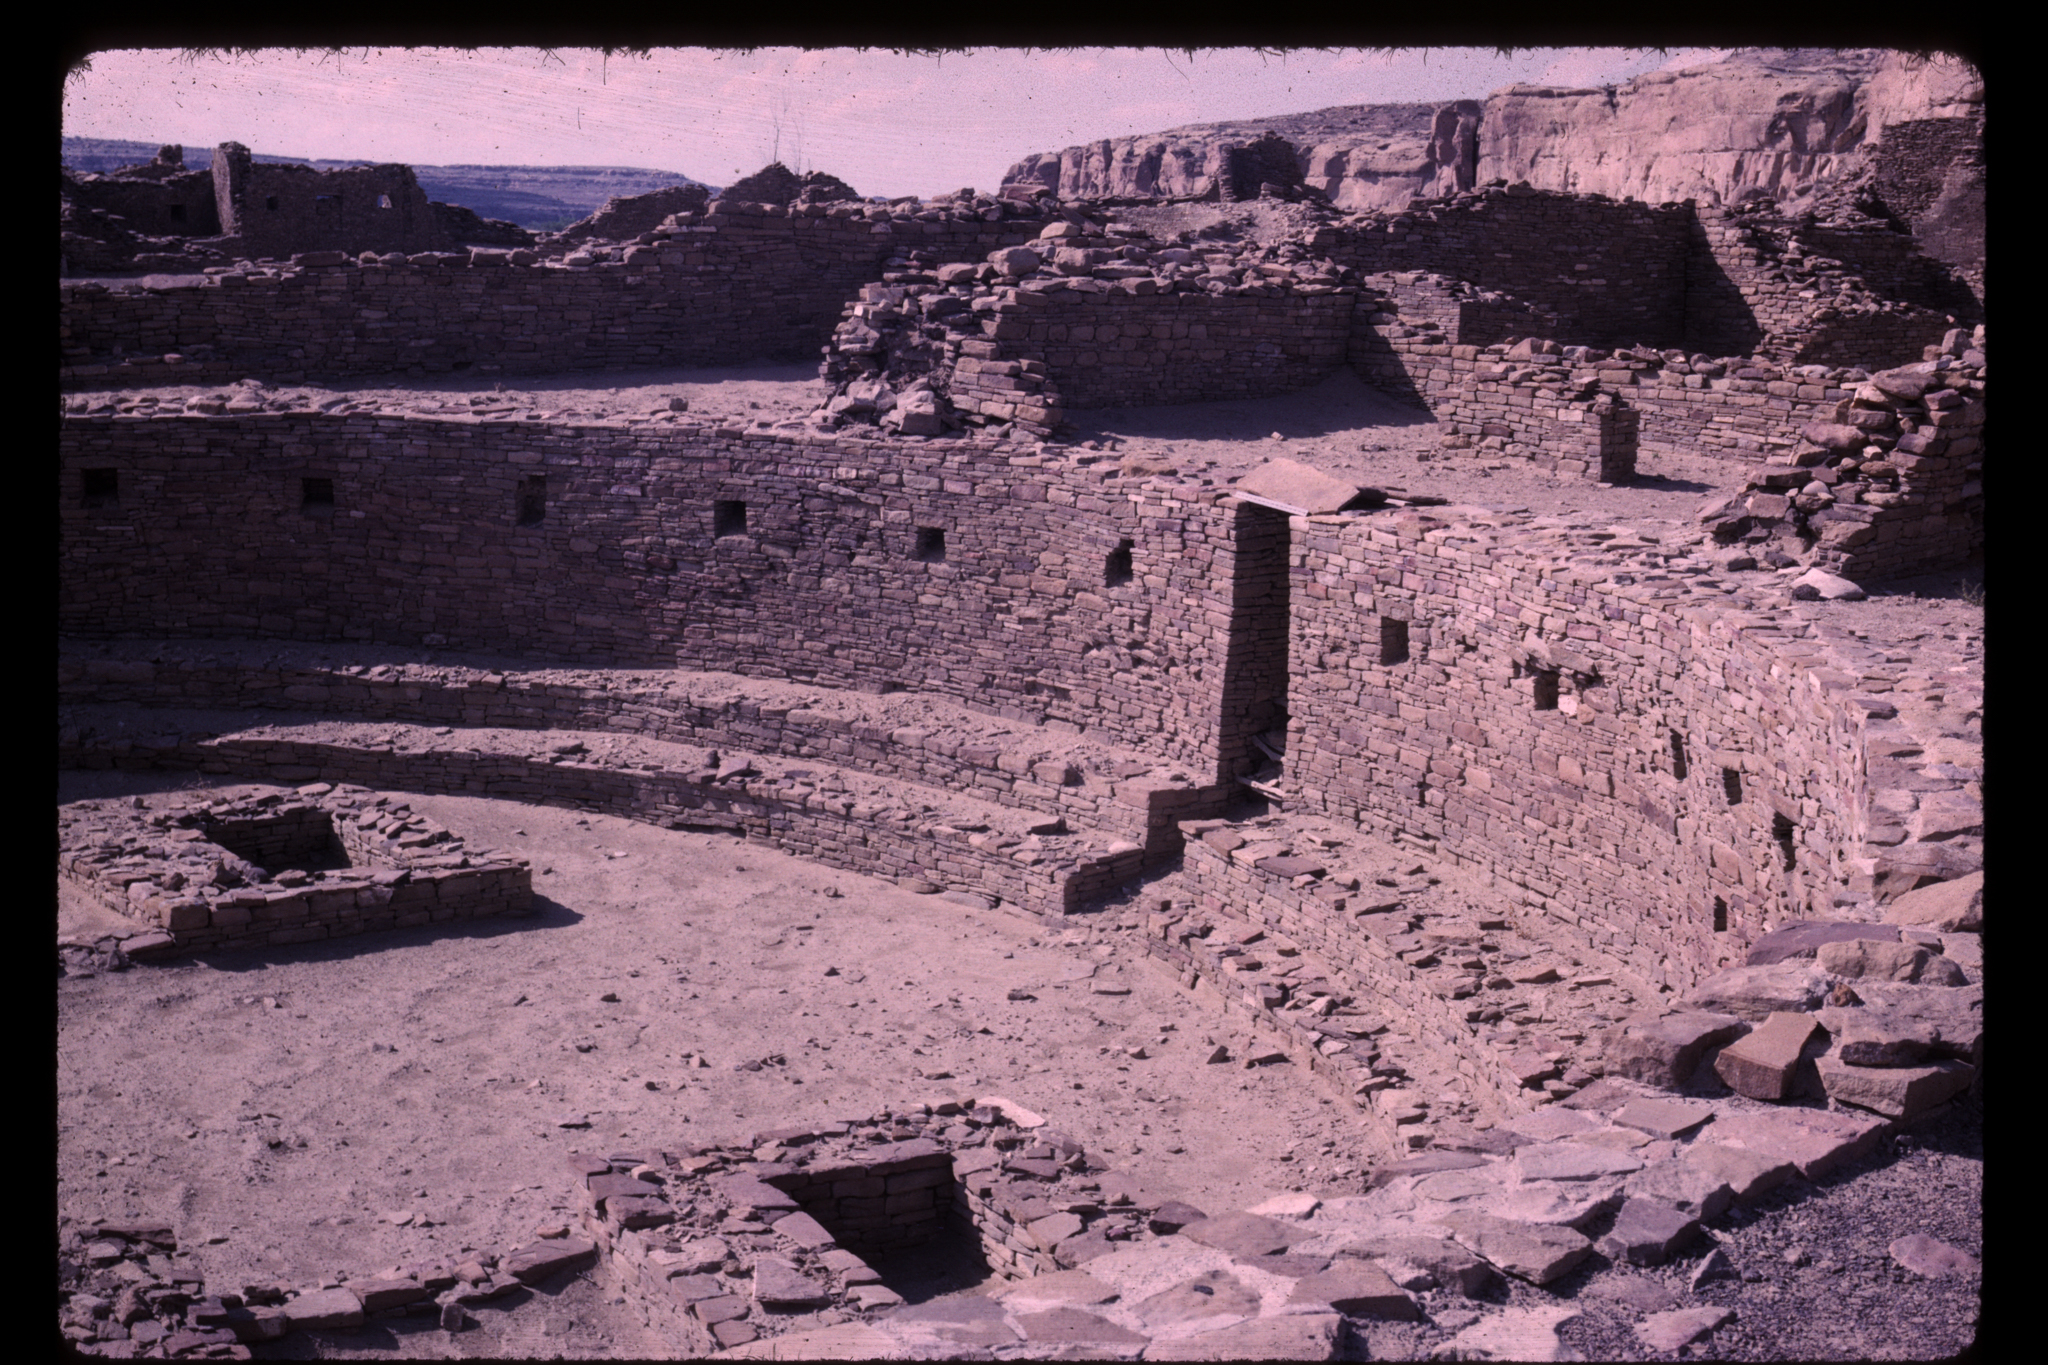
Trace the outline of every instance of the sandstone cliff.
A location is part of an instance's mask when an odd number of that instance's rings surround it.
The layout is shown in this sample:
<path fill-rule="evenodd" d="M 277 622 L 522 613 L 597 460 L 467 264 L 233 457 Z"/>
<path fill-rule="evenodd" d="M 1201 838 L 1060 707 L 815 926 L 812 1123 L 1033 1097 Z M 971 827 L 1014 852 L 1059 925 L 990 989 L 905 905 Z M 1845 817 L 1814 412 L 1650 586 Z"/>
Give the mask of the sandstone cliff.
<path fill-rule="evenodd" d="M 1025 158 L 1010 169 L 1006 182 L 1054 190 L 1061 198 L 1227 196 L 1230 152 L 1269 132 L 1293 142 L 1303 182 L 1346 209 L 1401 208 L 1411 197 L 1440 195 L 1492 180 L 1527 181 L 1535 187 L 1661 202 L 1693 198 L 1710 205 L 1762 194 L 1783 200 L 1871 169 L 1874 147 L 1890 125 L 1949 119 L 1975 121 L 1982 107 L 1982 79 L 1972 67 L 1945 56 L 1922 60 L 1898 52 L 1748 49 L 1709 65 L 1646 74 L 1619 86 L 1594 89 L 1514 85 L 1475 102 L 1347 106 L 1269 119 L 1186 126 L 1156 134 L 1107 140 Z"/>

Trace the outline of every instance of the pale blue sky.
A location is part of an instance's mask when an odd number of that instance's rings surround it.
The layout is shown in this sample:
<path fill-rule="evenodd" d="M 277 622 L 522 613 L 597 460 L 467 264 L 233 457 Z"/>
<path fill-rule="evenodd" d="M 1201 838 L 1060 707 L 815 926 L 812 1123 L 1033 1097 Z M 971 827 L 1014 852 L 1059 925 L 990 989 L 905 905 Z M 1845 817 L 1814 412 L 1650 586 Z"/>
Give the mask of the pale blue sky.
<path fill-rule="evenodd" d="M 430 164 L 604 164 L 660 168 L 721 185 L 757 169 L 779 149 L 782 161 L 835 173 L 867 196 L 933 195 L 968 186 L 990 191 L 1017 157 L 1095 139 L 1154 131 L 1186 123 L 1300 112 L 1334 105 L 1475 98 L 1513 82 L 1599 86 L 1650 70 L 1712 62 L 1712 50 L 1544 49 L 1503 57 L 1488 49 L 1306 52 L 1263 56 L 1250 50 L 1085 49 L 1061 52 L 988 49 L 932 57 L 856 51 L 658 49 L 648 58 L 603 55 L 593 50 L 351 49 L 343 53 L 201 54 L 130 50 L 99 52 L 65 84 L 64 133 L 207 146 L 232 138 L 261 153 Z"/>

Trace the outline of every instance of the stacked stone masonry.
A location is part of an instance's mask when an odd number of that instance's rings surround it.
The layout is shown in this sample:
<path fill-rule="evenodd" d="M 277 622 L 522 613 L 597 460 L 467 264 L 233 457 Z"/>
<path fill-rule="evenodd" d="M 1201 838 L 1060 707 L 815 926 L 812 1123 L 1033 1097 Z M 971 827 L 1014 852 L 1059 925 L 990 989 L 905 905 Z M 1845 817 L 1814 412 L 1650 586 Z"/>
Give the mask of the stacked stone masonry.
<path fill-rule="evenodd" d="M 74 885 L 109 909 L 158 927 L 181 948 L 195 950 L 283 944 L 525 911 L 530 903 L 530 872 L 525 860 L 465 846 L 461 838 L 410 811 L 403 798 L 325 782 L 299 787 L 294 795 L 205 801 L 158 810 L 112 802 L 68 805 L 59 816 L 60 871 Z"/>

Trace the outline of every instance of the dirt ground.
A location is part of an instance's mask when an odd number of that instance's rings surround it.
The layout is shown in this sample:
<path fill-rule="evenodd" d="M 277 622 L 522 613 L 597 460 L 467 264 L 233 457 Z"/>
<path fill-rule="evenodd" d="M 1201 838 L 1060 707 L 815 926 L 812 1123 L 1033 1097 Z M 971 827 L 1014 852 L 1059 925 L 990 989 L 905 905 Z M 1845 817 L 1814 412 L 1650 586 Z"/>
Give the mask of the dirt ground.
<path fill-rule="evenodd" d="M 165 1219 L 179 1230 L 180 1262 L 218 1286 L 368 1273 L 470 1247 L 507 1248 L 566 1218 L 565 1153 L 738 1140 L 775 1125 L 860 1116 L 907 1101 L 998 1093 L 1035 1109 L 1108 1162 L 1161 1172 L 1194 1205 L 1222 1212 L 1293 1188 L 1355 1189 L 1364 1158 L 1338 1109 L 1290 1065 L 1248 1069 L 1204 1062 L 1215 1044 L 1239 1041 L 1189 1009 L 1177 985 L 1142 959 L 1121 964 L 1087 925 L 1051 936 L 1034 919 L 965 907 L 716 835 L 665 831 L 627 820 L 479 798 L 412 797 L 412 805 L 471 839 L 533 858 L 536 914 L 447 932 L 406 931 L 262 953 L 225 953 L 58 983 L 59 1212 L 64 1219 Z M 487 1333 L 378 1346 L 370 1333 L 331 1341 L 354 1352 L 638 1354 L 637 1326 L 593 1291 L 535 1312 L 491 1314 Z M 60 800 L 167 791 L 192 777 L 65 772 Z M 109 913 L 62 896 L 59 931 L 89 930 Z M 1128 995 L 1094 994 L 1097 976 L 1120 976 Z M 1132 1061 L 1120 1048 L 1138 1041 L 1151 1055 Z"/>

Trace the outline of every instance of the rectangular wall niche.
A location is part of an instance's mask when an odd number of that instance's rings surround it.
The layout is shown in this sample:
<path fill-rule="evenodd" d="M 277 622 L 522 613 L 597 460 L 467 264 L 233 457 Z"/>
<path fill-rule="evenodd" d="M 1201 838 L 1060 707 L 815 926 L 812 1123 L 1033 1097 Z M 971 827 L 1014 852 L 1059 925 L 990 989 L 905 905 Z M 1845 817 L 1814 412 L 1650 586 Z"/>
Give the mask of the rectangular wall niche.
<path fill-rule="evenodd" d="M 1560 672 L 1553 670 L 1535 672 L 1533 690 L 1534 708 L 1538 710 L 1554 710 L 1559 708 L 1560 682 Z"/>
<path fill-rule="evenodd" d="M 1683 781 L 1688 775 L 1689 771 L 1684 741 L 1681 735 L 1674 731 L 1669 736 L 1669 746 L 1674 776 Z"/>
<path fill-rule="evenodd" d="M 1104 580 L 1105 586 L 1112 587 L 1130 583 L 1133 577 L 1133 556 L 1134 542 L 1129 539 L 1121 539 L 1117 548 L 1106 556 Z"/>
<path fill-rule="evenodd" d="M 1725 899 L 1721 897 L 1715 897 L 1713 907 L 1713 930 L 1718 933 L 1727 931 L 1727 905 Z"/>
<path fill-rule="evenodd" d="M 303 477 L 301 481 L 301 512 L 310 517 L 332 517 L 335 510 L 334 480 L 329 477 Z"/>
<path fill-rule="evenodd" d="M 1782 814 L 1774 814 L 1772 824 L 1772 838 L 1780 849 L 1784 870 L 1793 870 L 1796 865 L 1795 837 L 1797 832 L 1792 821 Z"/>
<path fill-rule="evenodd" d="M 546 475 L 525 476 L 520 480 L 517 491 L 516 506 L 517 524 L 521 526 L 533 526 L 541 524 L 545 517 L 546 509 Z"/>
<path fill-rule="evenodd" d="M 1731 806 L 1741 804 L 1743 797 L 1741 776 L 1737 769 L 1724 767 L 1722 771 L 1722 782 L 1727 803 Z"/>
<path fill-rule="evenodd" d="M 934 563 L 944 562 L 946 557 L 945 534 L 943 528 L 929 527 L 918 527 L 913 557 L 917 562 Z"/>
<path fill-rule="evenodd" d="M 745 534 L 747 527 L 747 509 L 745 501 L 733 500 L 716 500 L 714 504 L 714 517 L 713 534 L 715 538 Z"/>
<path fill-rule="evenodd" d="M 1407 662 L 1410 656 L 1409 635 L 1409 622 L 1381 616 L 1379 626 L 1379 661 L 1383 666 Z"/>
<path fill-rule="evenodd" d="M 81 500 L 84 507 L 89 509 L 108 510 L 119 506 L 118 470 L 110 468 L 82 469 Z"/>

